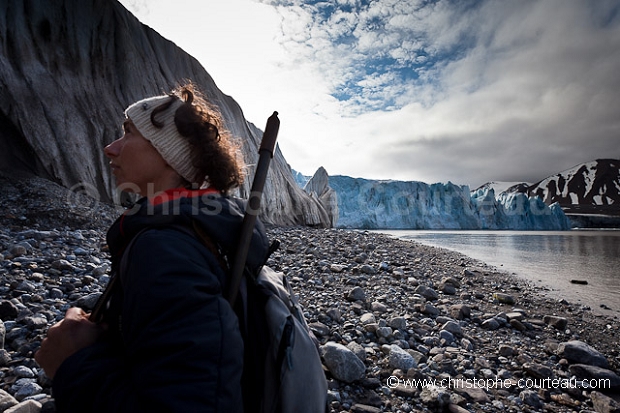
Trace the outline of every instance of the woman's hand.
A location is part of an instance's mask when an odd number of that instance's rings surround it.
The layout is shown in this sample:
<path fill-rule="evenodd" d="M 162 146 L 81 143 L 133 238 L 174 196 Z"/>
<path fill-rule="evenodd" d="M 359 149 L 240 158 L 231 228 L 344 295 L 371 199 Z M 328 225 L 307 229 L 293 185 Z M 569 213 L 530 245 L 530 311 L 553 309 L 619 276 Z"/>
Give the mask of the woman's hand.
<path fill-rule="evenodd" d="M 88 320 L 88 314 L 84 312 L 81 308 L 74 307 L 67 310 L 64 319 L 49 328 L 47 336 L 42 342 L 40 348 L 35 355 L 35 359 L 39 365 L 43 368 L 47 376 L 52 379 L 60 366 L 68 357 L 80 350 L 96 342 L 99 337 L 103 334 L 105 328 Z"/>

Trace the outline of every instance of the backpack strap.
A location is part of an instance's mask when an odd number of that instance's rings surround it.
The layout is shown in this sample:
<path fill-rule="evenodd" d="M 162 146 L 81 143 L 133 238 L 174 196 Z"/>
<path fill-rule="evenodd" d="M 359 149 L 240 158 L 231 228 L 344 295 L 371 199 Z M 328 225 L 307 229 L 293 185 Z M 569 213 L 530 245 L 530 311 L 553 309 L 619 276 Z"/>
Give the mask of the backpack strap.
<path fill-rule="evenodd" d="M 154 227 L 148 227 L 139 231 L 129 242 L 122 251 L 120 263 L 112 275 L 104 291 L 97 301 L 90 315 L 89 320 L 96 323 L 102 323 L 104 312 L 108 309 L 112 295 L 116 289 L 120 286 L 120 280 L 121 274 L 124 274 L 129 264 L 129 253 L 135 242 L 141 234 Z M 219 264 L 225 273 L 229 272 L 229 266 L 225 254 L 222 253 L 217 245 L 207 233 L 198 225 L 196 221 L 192 221 L 192 229 L 184 225 L 170 225 L 165 228 L 171 228 L 183 232 L 199 240 L 216 258 Z"/>
<path fill-rule="evenodd" d="M 144 228 L 136 234 L 124 248 L 121 254 L 121 259 L 119 264 L 115 271 L 114 270 L 107 285 L 102 294 L 98 299 L 89 317 L 89 320 L 96 323 L 99 323 L 103 321 L 104 312 L 108 309 L 113 292 L 115 291 L 120 282 L 121 274 L 125 273 L 128 266 L 129 258 L 129 252 L 133 246 L 133 245 L 139 236 L 150 228 Z"/>

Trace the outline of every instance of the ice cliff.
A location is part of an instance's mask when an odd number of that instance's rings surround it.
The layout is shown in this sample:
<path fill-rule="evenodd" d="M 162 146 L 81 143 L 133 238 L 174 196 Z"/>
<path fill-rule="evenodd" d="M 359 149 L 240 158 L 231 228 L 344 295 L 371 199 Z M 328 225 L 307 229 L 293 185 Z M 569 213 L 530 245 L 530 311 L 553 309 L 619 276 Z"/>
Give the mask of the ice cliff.
<path fill-rule="evenodd" d="M 412 181 L 389 181 L 371 180 L 341 176 L 329 176 L 329 185 L 335 192 L 337 216 L 336 226 L 343 228 L 384 229 L 502 229 L 525 230 L 563 230 L 570 229 L 570 223 L 557 203 L 548 207 L 539 197 L 529 197 L 524 194 L 509 194 L 496 198 L 493 189 L 480 189 L 471 193 L 468 186 L 458 186 L 449 182 L 430 184 Z"/>

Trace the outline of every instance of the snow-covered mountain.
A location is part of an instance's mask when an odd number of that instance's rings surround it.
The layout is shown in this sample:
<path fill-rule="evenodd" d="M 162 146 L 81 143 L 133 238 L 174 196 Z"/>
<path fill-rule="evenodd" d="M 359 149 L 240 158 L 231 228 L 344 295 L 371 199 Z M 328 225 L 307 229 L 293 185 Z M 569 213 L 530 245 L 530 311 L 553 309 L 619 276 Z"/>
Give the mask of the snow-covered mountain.
<path fill-rule="evenodd" d="M 620 159 L 599 159 L 577 165 L 571 168 L 548 177 L 534 184 L 490 182 L 477 189 L 497 188 L 502 190 L 494 192 L 500 197 L 518 193 L 526 194 L 531 197 L 538 197 L 548 204 L 557 203 L 569 218 L 573 227 L 606 228 L 620 228 Z"/>
<path fill-rule="evenodd" d="M 508 193 L 517 192 L 522 192 L 527 193 L 527 188 L 531 185 L 523 182 L 513 182 L 497 181 L 494 181 L 483 184 L 474 191 L 482 190 L 486 190 L 493 189 L 494 193 L 498 195 L 504 192 L 510 192 Z"/>
<path fill-rule="evenodd" d="M 620 215 L 620 159 L 599 159 L 594 161 L 581 164 L 544 179 L 528 187 L 526 192 L 531 196 L 538 196 L 548 204 L 558 202 L 566 212 L 597 213 L 615 215 Z"/>

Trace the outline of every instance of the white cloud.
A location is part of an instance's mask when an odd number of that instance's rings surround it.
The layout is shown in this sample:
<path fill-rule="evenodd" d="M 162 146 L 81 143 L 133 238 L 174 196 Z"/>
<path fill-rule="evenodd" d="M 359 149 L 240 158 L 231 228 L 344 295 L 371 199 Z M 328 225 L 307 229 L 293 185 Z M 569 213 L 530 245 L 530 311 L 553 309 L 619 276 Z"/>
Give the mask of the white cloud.
<path fill-rule="evenodd" d="M 491 180 L 538 180 L 578 163 L 601 157 L 620 157 L 617 141 L 620 125 L 617 114 L 620 68 L 620 4 L 614 1 L 546 0 L 431 2 L 404 0 L 377 0 L 370 3 L 348 0 L 313 5 L 299 0 L 234 0 L 149 2 L 124 0 L 141 8 L 139 17 L 201 61 L 221 89 L 239 102 L 247 118 L 261 127 L 273 109 L 281 112 L 280 147 L 292 167 L 309 174 L 322 165 L 332 174 L 428 181 L 448 180 L 475 185 Z"/>

